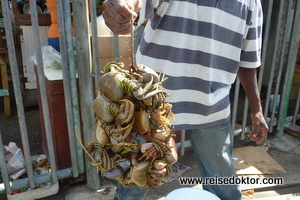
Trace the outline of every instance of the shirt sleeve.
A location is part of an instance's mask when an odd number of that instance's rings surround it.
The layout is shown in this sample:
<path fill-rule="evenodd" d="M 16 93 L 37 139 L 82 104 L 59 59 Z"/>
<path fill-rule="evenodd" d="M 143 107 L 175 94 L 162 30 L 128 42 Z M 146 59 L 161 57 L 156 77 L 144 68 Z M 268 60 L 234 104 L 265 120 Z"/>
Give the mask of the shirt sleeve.
<path fill-rule="evenodd" d="M 263 15 L 260 1 L 258 0 L 254 0 L 252 5 L 249 11 L 248 16 L 247 26 L 248 26 L 246 33 L 245 31 L 244 42 L 242 48 L 240 61 L 240 65 L 241 67 L 250 68 L 256 68 L 260 66 L 261 64 L 261 49 L 262 37 L 262 33 Z"/>

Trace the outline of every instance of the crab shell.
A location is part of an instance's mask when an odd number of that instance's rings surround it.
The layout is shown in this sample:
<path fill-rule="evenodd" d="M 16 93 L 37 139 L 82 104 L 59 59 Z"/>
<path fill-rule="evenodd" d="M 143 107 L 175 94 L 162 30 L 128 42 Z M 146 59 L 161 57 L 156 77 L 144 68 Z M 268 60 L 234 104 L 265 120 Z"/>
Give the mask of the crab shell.
<path fill-rule="evenodd" d="M 108 123 L 111 123 L 109 122 L 113 121 L 114 117 L 110 112 L 109 110 L 109 106 L 110 102 L 107 101 L 103 96 L 99 95 L 98 95 L 94 101 L 92 103 L 92 108 L 97 115 L 103 120 Z"/>
<path fill-rule="evenodd" d="M 139 133 L 140 134 L 144 134 L 150 131 L 150 121 L 149 114 L 144 110 L 140 110 L 134 114 L 134 118 L 135 120 L 133 125 L 133 129 Z"/>
<path fill-rule="evenodd" d="M 120 88 L 120 81 L 121 79 L 122 81 L 123 77 L 120 73 L 112 72 L 108 72 L 99 78 L 98 83 L 100 89 L 106 97 L 107 97 L 112 101 L 116 101 L 120 100 L 123 96 L 123 93 L 121 89 Z"/>
<path fill-rule="evenodd" d="M 148 170 L 150 166 L 150 162 L 148 161 L 143 161 L 145 162 L 141 162 L 134 166 L 132 168 L 130 174 L 131 172 L 131 178 L 132 182 L 133 182 L 138 186 L 145 186 L 147 183 L 148 182 L 147 179 Z"/>
<path fill-rule="evenodd" d="M 97 120 L 95 127 L 95 132 L 96 138 L 99 143 L 103 145 L 107 145 L 110 141 L 110 139 L 101 126 L 101 124 L 100 120 Z"/>

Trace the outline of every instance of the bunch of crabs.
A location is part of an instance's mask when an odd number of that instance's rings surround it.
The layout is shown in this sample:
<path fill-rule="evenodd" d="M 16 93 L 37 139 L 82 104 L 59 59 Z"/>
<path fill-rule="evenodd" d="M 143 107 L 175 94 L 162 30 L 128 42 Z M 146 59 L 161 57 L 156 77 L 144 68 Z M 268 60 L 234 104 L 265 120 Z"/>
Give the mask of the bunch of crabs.
<path fill-rule="evenodd" d="M 163 78 L 163 73 L 158 73 L 144 65 L 130 66 L 128 71 L 123 69 L 124 63 L 110 62 L 104 67 L 103 74 L 98 81 L 99 89 L 96 90 L 96 98 L 92 103 L 92 107 L 97 116 L 95 122 L 95 137 L 88 145 L 89 161 L 92 166 L 96 166 L 107 178 L 116 180 L 126 187 L 136 186 L 143 189 L 157 187 L 163 183 L 163 178 L 169 176 L 171 172 L 171 165 L 177 161 L 178 157 L 174 138 L 173 129 L 168 118 L 171 117 L 175 120 L 171 104 L 164 101 L 169 95 L 161 84 L 168 78 Z"/>

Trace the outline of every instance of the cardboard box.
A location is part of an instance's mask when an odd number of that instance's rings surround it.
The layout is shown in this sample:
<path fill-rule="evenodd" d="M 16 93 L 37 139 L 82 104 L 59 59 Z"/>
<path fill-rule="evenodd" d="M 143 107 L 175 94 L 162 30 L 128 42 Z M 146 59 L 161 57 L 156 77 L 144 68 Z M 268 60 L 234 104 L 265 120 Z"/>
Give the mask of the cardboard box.
<path fill-rule="evenodd" d="M 100 64 L 100 70 L 104 69 L 103 68 L 106 64 L 115 60 L 114 55 L 114 37 L 112 36 L 100 36 L 99 34 L 98 39 L 98 48 Z M 124 68 L 127 70 L 131 63 L 132 63 L 131 58 L 131 39 L 130 35 L 119 35 L 119 54 L 120 56 L 119 61 L 124 63 Z"/>

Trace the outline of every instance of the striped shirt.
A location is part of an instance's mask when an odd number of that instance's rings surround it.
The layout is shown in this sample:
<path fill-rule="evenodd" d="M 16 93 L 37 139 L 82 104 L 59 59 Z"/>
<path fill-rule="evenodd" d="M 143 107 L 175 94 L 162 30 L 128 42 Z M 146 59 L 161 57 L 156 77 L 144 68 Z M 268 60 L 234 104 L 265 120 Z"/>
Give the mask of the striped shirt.
<path fill-rule="evenodd" d="M 145 65 L 159 71 L 163 71 L 168 80 L 164 82 L 164 86 L 171 95 L 165 100 L 173 105 L 173 111 L 176 117 L 176 122 L 173 124 L 177 130 L 187 130 L 203 128 L 214 126 L 226 123 L 230 120 L 230 102 L 229 95 L 230 89 L 236 78 L 239 66 L 247 68 L 256 68 L 260 66 L 261 37 L 262 27 L 262 15 L 261 4 L 259 0 L 148 0 L 144 0 L 143 4 L 143 8 L 140 13 L 140 19 L 149 19 L 147 24 L 136 55 L 137 63 Z"/>

